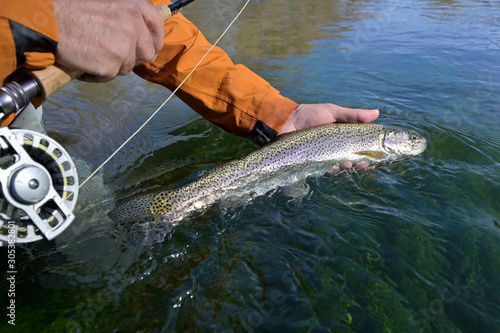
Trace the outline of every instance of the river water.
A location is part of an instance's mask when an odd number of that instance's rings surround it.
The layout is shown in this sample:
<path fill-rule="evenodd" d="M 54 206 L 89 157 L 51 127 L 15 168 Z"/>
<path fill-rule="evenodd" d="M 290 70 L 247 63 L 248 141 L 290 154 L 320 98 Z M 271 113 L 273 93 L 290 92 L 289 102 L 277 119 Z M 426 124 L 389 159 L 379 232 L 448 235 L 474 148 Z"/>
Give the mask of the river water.
<path fill-rule="evenodd" d="M 500 332 L 500 26 L 500 1 L 376 0 L 319 0 L 312 2 L 289 0 L 252 1 L 221 44 L 235 62 L 245 64 L 290 98 L 300 103 L 332 102 L 342 106 L 381 109 L 377 122 L 414 128 L 425 135 L 430 145 L 421 156 L 378 166 L 365 172 L 345 173 L 306 179 L 306 193 L 294 198 L 281 189 L 253 199 L 249 204 L 229 207 L 220 204 L 176 227 L 162 243 L 147 247 L 132 244 L 130 230 L 111 221 L 105 214 L 119 202 L 144 193 L 174 188 L 195 180 L 202 172 L 257 149 L 245 139 L 235 137 L 206 122 L 176 98 L 81 190 L 75 223 L 57 239 L 17 249 L 16 328 L 21 332 L 131 332 L 194 331 L 353 332 Z M 65 146 L 77 164 L 82 180 L 100 164 L 167 98 L 170 92 L 131 76 L 100 85 L 75 82 L 61 90 L 46 103 L 44 120 L 48 134 Z M 215 40 L 244 3 L 240 1 L 203 1 L 191 4 L 182 12 L 199 26 L 211 42 Z M 0 283 L 2 298 L 7 294 L 8 284 L 4 278 Z M 0 327 L 12 332 L 4 315 Z"/>

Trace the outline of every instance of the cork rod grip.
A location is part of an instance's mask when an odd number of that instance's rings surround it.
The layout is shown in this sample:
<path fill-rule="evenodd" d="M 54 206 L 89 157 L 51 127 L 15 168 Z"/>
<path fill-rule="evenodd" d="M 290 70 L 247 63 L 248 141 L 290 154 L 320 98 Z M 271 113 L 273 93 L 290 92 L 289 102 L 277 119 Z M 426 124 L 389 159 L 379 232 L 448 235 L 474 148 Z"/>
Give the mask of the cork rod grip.
<path fill-rule="evenodd" d="M 78 70 L 69 69 L 57 64 L 41 70 L 35 70 L 28 73 L 35 78 L 39 83 L 42 91 L 39 97 L 46 99 L 55 92 L 68 83 L 84 74 L 84 73 Z M 162 16 L 165 22 L 172 16 L 170 8 L 166 5 L 160 5 L 155 7 Z"/>
<path fill-rule="evenodd" d="M 161 5 L 154 7 L 156 8 L 163 18 L 165 22 L 172 16 L 172 13 L 170 9 L 167 5 Z"/>

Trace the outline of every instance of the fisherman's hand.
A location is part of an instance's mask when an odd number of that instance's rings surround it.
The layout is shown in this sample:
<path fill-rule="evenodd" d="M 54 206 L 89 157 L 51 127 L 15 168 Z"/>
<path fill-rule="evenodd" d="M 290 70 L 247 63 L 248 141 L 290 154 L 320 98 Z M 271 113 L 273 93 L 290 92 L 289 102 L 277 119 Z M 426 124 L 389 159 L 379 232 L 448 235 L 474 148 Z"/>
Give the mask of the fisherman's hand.
<path fill-rule="evenodd" d="M 368 123 L 373 121 L 379 116 L 379 110 L 353 109 L 342 107 L 332 104 L 299 104 L 283 127 L 280 134 L 282 134 L 296 130 L 303 129 L 329 123 L 339 122 L 348 123 Z M 349 161 L 345 161 L 337 165 L 333 165 L 331 170 L 334 174 L 344 170 L 354 171 L 368 169 L 369 163 L 364 161 L 357 163 L 353 163 Z"/>
<path fill-rule="evenodd" d="M 342 107 L 332 104 L 299 104 L 283 127 L 279 134 L 283 134 L 289 132 L 329 123 L 339 122 L 348 123 L 368 123 L 373 121 L 379 116 L 379 110 L 375 109 L 371 110 L 361 109 L 353 109 Z"/>
<path fill-rule="evenodd" d="M 332 166 L 330 170 L 333 174 L 335 174 L 341 171 L 351 171 L 364 170 L 370 168 L 370 164 L 366 161 L 361 161 L 357 163 L 353 163 L 349 161 L 344 161 L 340 163 Z"/>
<path fill-rule="evenodd" d="M 164 20 L 155 8 L 146 0 L 53 0 L 59 35 L 59 39 L 56 56 L 56 62 L 71 69 L 76 69 L 86 73 L 79 79 L 92 82 L 106 82 L 119 75 L 128 75 L 136 65 L 154 60 L 163 46 L 164 36 Z"/>

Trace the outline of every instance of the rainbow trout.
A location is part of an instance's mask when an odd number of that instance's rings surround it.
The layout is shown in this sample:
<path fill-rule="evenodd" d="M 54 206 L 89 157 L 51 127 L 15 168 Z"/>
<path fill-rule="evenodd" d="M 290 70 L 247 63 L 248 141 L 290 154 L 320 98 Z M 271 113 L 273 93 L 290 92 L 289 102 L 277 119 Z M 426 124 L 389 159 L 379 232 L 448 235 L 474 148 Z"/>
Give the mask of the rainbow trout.
<path fill-rule="evenodd" d="M 109 215 L 113 220 L 125 223 L 157 220 L 173 222 L 178 222 L 190 212 L 206 208 L 218 200 L 250 192 L 259 195 L 280 186 L 308 176 L 327 172 L 326 167 L 344 161 L 358 162 L 366 160 L 370 163 L 391 160 L 404 156 L 417 155 L 426 149 L 426 139 L 415 131 L 400 127 L 375 124 L 353 124 L 335 123 L 297 131 L 286 135 L 274 142 L 242 158 L 219 166 L 209 172 L 196 181 L 180 188 L 135 198 L 111 211 Z M 285 173 L 285 177 L 278 176 Z"/>

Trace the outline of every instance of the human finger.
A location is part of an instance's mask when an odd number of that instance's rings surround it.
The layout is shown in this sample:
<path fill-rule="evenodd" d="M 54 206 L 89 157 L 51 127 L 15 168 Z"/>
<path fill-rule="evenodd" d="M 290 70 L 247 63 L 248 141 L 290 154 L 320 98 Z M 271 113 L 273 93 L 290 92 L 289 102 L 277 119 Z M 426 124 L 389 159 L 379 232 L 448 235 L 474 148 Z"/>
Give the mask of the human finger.
<path fill-rule="evenodd" d="M 370 164 L 366 161 L 361 161 L 355 164 L 357 165 L 354 166 L 355 170 L 366 169 Z"/>
<path fill-rule="evenodd" d="M 162 48 L 164 44 L 164 39 L 165 35 L 164 30 L 164 18 L 160 15 L 158 11 L 149 1 L 145 0 L 139 0 L 139 4 L 142 13 L 143 19 L 150 32 L 152 36 L 152 40 L 155 51 L 155 56 L 159 53 Z"/>
<path fill-rule="evenodd" d="M 350 161 L 343 161 L 343 162 L 333 165 L 332 166 L 329 171 L 333 174 L 336 174 L 342 171 L 353 171 L 366 170 L 371 168 L 369 162 L 365 161 L 361 161 L 357 163 L 354 163 Z"/>
<path fill-rule="evenodd" d="M 347 108 L 338 106 L 332 111 L 335 122 L 356 123 L 368 123 L 374 121 L 379 115 L 379 109 L 373 109 L 369 110 L 365 109 L 357 109 Z"/>
<path fill-rule="evenodd" d="M 350 170 L 352 168 L 353 164 L 352 162 L 348 161 L 344 161 L 339 164 L 339 169 L 342 170 Z"/>

